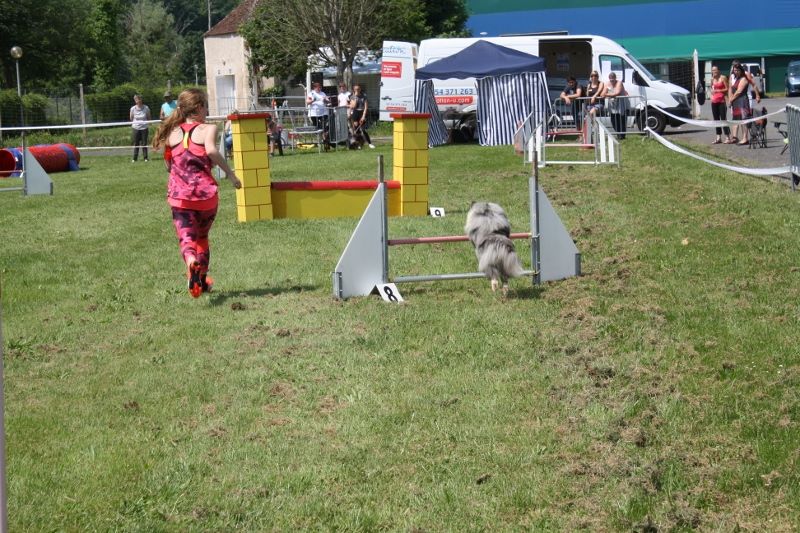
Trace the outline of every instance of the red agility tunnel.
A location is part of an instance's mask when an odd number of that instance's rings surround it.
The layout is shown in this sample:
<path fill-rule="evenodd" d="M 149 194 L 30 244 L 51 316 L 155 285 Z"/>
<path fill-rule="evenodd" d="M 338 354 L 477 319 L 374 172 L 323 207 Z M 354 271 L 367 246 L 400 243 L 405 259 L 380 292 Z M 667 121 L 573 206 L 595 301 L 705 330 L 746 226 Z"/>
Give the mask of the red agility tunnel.
<path fill-rule="evenodd" d="M 49 145 L 37 145 L 29 147 L 31 153 L 47 173 L 73 170 L 79 170 L 80 154 L 78 149 L 73 145 L 65 143 L 60 143 Z M 18 176 L 22 168 L 22 147 L 0 150 L 0 177 Z"/>
<path fill-rule="evenodd" d="M 16 170 L 16 165 L 17 163 L 13 153 L 7 149 L 0 149 L 0 178 L 6 178 L 12 175 Z"/>

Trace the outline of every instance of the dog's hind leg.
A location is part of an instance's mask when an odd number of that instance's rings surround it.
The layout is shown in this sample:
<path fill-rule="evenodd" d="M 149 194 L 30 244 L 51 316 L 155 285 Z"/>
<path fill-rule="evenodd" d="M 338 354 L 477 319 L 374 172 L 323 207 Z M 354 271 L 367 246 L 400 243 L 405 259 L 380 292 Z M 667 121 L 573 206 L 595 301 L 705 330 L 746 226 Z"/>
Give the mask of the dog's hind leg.
<path fill-rule="evenodd" d="M 494 291 L 495 293 L 499 286 L 499 280 L 493 278 L 492 280 L 491 278 L 491 286 L 493 293 Z"/>

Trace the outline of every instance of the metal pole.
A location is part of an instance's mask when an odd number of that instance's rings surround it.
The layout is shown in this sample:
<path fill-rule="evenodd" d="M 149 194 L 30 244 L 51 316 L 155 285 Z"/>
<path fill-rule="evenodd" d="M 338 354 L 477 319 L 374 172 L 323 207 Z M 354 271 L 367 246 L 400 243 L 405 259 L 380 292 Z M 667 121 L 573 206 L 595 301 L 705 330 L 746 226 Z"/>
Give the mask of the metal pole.
<path fill-rule="evenodd" d="M 382 221 L 381 234 L 382 258 L 382 283 L 389 283 L 388 272 L 389 268 L 388 249 L 388 192 L 385 181 L 384 170 L 383 155 L 378 155 L 378 167 L 379 183 L 378 187 L 381 188 L 382 199 L 381 206 L 381 217 Z"/>
<path fill-rule="evenodd" d="M 22 99 L 21 80 L 19 66 L 19 59 L 15 57 L 15 62 L 17 81 L 18 96 L 20 101 L 20 126 L 24 128 L 25 125 L 24 114 L 24 107 Z M 25 155 L 26 146 L 25 137 L 25 129 L 21 130 L 22 165 L 23 194 L 27 196 L 27 175 L 25 161 L 26 160 Z"/>
<path fill-rule="evenodd" d="M 81 123 L 85 125 L 86 123 L 86 114 L 85 101 L 84 88 L 82 82 L 79 86 L 80 110 Z M 87 131 L 85 127 L 83 128 L 84 144 L 86 143 L 86 135 Z"/>
<path fill-rule="evenodd" d="M 19 64 L 19 60 L 15 60 L 16 67 L 17 85 L 18 95 L 21 99 L 21 84 L 20 77 Z"/>
<path fill-rule="evenodd" d="M 533 283 L 537 285 L 541 284 L 541 261 L 540 236 L 538 186 L 538 155 L 534 150 L 532 175 L 529 179 L 529 204 L 531 212 L 531 252 L 532 268 L 534 272 Z"/>
<path fill-rule="evenodd" d="M 208 21 L 208 30 L 211 30 L 211 0 L 207 0 Z"/>
<path fill-rule="evenodd" d="M 2 279 L 0 279 L 0 533 L 4 533 L 8 532 L 7 507 L 5 444 L 4 402 L 4 376 L 3 372 L 4 360 L 4 344 L 2 318 Z"/>

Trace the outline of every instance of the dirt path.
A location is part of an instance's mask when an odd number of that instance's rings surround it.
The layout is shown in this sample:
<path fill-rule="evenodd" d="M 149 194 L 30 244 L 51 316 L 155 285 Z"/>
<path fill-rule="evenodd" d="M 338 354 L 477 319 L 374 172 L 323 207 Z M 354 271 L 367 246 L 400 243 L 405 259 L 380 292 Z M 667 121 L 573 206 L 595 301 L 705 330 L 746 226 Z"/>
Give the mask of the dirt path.
<path fill-rule="evenodd" d="M 743 146 L 719 144 L 714 145 L 715 133 L 713 128 L 707 129 L 686 124 L 679 128 L 666 128 L 664 136 L 671 141 L 691 146 L 701 153 L 711 154 L 735 164 L 751 168 L 771 168 L 789 165 L 789 151 L 780 153 L 784 146 L 783 137 L 779 134 L 774 125 L 774 121 L 786 122 L 785 113 L 771 118 L 767 126 L 767 148 L 752 148 L 748 146 Z M 769 112 L 785 109 L 787 103 L 800 105 L 800 98 L 790 98 L 781 97 L 764 99 L 758 106 L 759 111 L 762 105 Z M 710 102 L 707 101 L 701 108 L 701 119 L 712 120 Z M 788 174 L 783 177 L 788 178 Z"/>

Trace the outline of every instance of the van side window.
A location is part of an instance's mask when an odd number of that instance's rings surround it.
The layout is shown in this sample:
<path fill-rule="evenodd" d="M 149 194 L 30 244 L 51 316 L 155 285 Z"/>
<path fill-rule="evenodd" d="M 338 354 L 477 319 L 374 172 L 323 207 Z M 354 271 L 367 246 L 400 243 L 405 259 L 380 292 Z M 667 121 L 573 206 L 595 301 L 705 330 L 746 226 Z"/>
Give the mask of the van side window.
<path fill-rule="evenodd" d="M 602 80 L 606 81 L 609 73 L 613 71 L 617 74 L 617 78 L 624 83 L 633 83 L 637 85 L 643 85 L 642 83 L 638 83 L 634 75 L 635 70 L 628 61 L 621 57 L 612 55 L 600 55 L 599 59 L 600 63 L 600 68 Z"/>

